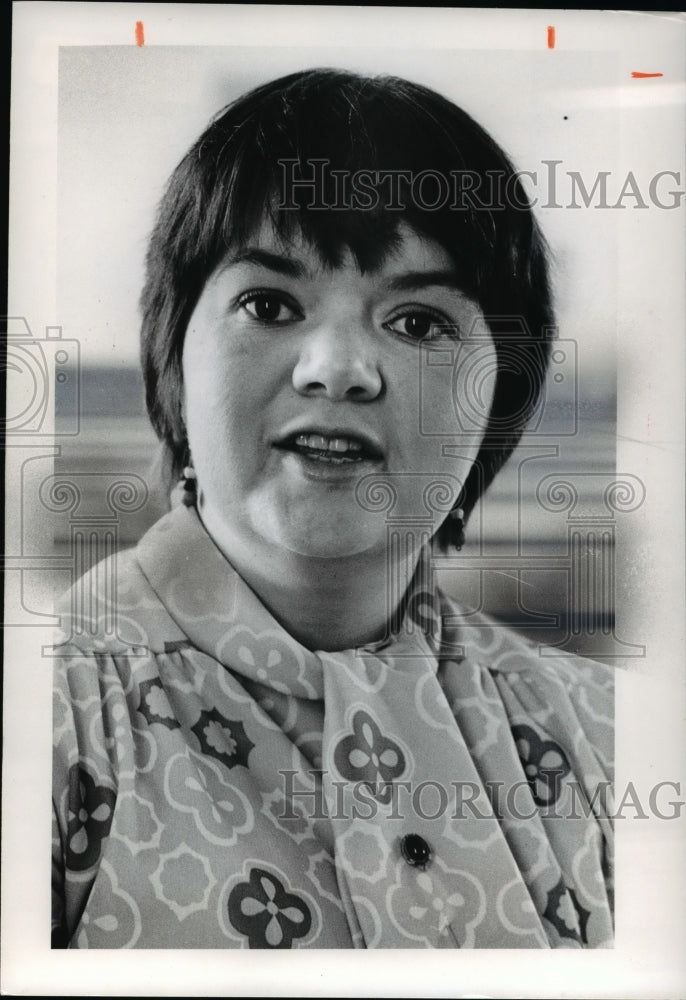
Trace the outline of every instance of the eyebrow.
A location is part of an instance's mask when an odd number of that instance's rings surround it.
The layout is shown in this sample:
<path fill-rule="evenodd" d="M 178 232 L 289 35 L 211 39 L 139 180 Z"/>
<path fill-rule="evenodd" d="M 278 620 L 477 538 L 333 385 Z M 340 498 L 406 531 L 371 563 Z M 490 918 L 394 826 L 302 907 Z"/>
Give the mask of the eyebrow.
<path fill-rule="evenodd" d="M 419 291 L 428 287 L 443 286 L 454 290 L 463 291 L 457 273 L 453 270 L 433 270 L 429 271 L 409 272 L 390 279 L 387 286 L 393 291 Z"/>
<path fill-rule="evenodd" d="M 304 264 L 296 259 L 255 247 L 248 247 L 229 257 L 222 266 L 222 270 L 243 263 L 255 264 L 279 274 L 289 277 L 300 278 L 304 277 L 308 274 L 308 270 Z"/>
<path fill-rule="evenodd" d="M 306 278 L 310 273 L 308 267 L 302 262 L 294 258 L 257 247 L 248 247 L 231 256 L 223 263 L 222 270 L 243 263 L 254 264 L 281 275 L 294 278 Z M 440 286 L 453 290 L 462 291 L 457 271 L 449 269 L 409 272 L 389 279 L 386 286 L 392 291 L 420 291 L 426 288 Z"/>

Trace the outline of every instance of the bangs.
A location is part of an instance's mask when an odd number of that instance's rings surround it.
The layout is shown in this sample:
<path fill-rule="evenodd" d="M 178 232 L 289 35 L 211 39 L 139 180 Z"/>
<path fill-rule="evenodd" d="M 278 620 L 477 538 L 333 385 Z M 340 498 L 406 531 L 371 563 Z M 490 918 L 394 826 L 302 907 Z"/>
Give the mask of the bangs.
<path fill-rule="evenodd" d="M 301 242 L 315 251 L 324 268 L 333 269 L 340 267 L 348 250 L 361 273 L 377 271 L 402 243 L 399 227 L 403 218 L 378 209 L 369 212 L 316 210 L 304 205 L 286 210 L 281 204 L 279 191 L 267 189 L 264 193 L 257 189 L 249 211 L 245 210 L 245 201 L 241 200 L 241 214 L 237 224 L 230 204 L 226 204 L 222 222 L 222 246 L 225 250 L 238 251 L 246 247 L 265 223 L 270 227 L 278 240 L 286 247 L 296 248 Z"/>
<path fill-rule="evenodd" d="M 511 174 L 513 168 L 483 130 L 467 114 L 437 94 L 395 78 L 362 79 L 339 71 L 310 71 L 262 88 L 219 114 L 188 158 L 205 178 L 201 234 L 197 242 L 216 266 L 229 248 L 244 245 L 266 218 L 285 244 L 300 236 L 313 247 L 326 266 L 337 267 L 348 250 L 362 271 L 375 270 L 398 245 L 398 227 L 401 220 L 423 236 L 437 241 L 451 256 L 463 278 L 464 292 L 478 299 L 484 286 L 492 281 L 496 231 L 492 209 L 475 205 L 473 198 L 457 204 L 459 179 L 464 175 Z M 447 203 L 435 208 L 437 191 Z"/>

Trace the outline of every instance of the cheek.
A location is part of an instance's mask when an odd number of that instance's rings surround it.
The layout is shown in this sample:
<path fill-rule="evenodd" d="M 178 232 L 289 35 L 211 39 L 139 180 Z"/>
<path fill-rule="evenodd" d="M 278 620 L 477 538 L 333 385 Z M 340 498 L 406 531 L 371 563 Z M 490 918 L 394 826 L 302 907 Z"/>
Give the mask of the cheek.
<path fill-rule="evenodd" d="M 274 364 L 274 357 L 265 350 L 257 351 L 222 344 L 219 348 L 211 340 L 203 352 L 201 342 L 197 340 L 184 355 L 184 403 L 185 423 L 194 460 L 215 468 L 217 473 L 240 466 L 251 465 L 267 434 L 273 402 L 281 397 L 285 369 Z"/>
<path fill-rule="evenodd" d="M 219 437 L 226 438 L 231 420 L 231 404 L 235 394 L 219 360 L 210 353 L 202 354 L 194 349 L 184 352 L 183 366 L 183 414 L 191 451 L 196 461 L 200 458 L 201 453 L 212 448 Z"/>
<path fill-rule="evenodd" d="M 458 438 L 464 444 L 472 440 L 480 440 L 488 423 L 493 400 L 497 370 L 497 358 L 494 346 L 489 342 L 477 344 L 451 344 L 439 350 L 427 351 L 422 360 L 419 390 L 418 411 L 420 432 L 429 437 L 439 435 Z"/>
<path fill-rule="evenodd" d="M 195 456 L 202 450 L 211 464 L 220 464 L 222 456 L 238 453 L 241 448 L 253 448 L 248 439 L 257 430 L 258 414 L 246 393 L 245 383 L 224 378 L 216 373 L 209 373 L 206 380 L 193 380 L 187 388 L 186 401 L 186 424 L 191 450 Z"/>

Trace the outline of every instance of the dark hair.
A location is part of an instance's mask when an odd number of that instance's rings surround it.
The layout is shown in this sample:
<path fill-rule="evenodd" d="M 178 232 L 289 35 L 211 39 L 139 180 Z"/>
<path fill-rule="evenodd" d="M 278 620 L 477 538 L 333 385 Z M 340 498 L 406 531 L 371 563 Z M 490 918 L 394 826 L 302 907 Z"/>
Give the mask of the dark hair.
<path fill-rule="evenodd" d="M 512 164 L 492 138 L 462 109 L 428 88 L 396 77 L 369 77 L 338 70 L 320 69 L 296 73 L 259 87 L 238 99 L 217 115 L 174 171 L 160 204 L 147 255 L 147 275 L 142 297 L 142 357 L 148 411 L 154 428 L 168 450 L 174 473 L 184 464 L 188 444 L 182 418 L 182 351 L 186 328 L 206 282 L 230 247 L 240 246 L 268 215 L 284 240 L 298 232 L 317 249 L 324 262 L 334 267 L 348 248 L 362 270 L 376 267 L 397 242 L 401 220 L 444 247 L 455 261 L 465 293 L 478 302 L 493 335 L 498 361 L 495 396 L 483 444 L 457 503 L 467 515 L 512 452 L 539 401 L 549 353 L 549 331 L 553 322 L 546 245 Z M 391 192 L 390 184 L 376 185 L 376 204 L 329 211 L 311 207 L 313 190 L 304 185 L 290 190 L 291 206 L 278 207 L 283 198 L 284 161 L 298 162 L 303 178 L 312 177 L 312 162 L 325 160 L 335 170 L 375 172 L 403 171 L 416 178 L 422 172 L 460 179 L 460 197 L 436 209 Z M 325 171 L 318 195 L 326 206 L 337 202 L 333 176 Z M 507 198 L 474 196 L 479 179 L 508 192 Z M 450 544 L 455 522 L 449 517 L 438 536 L 443 545 Z"/>

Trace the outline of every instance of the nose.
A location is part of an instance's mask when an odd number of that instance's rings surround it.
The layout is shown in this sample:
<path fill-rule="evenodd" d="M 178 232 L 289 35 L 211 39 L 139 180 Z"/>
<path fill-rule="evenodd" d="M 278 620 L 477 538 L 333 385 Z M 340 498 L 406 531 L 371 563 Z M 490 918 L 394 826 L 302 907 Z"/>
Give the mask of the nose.
<path fill-rule="evenodd" d="M 366 402 L 374 400 L 383 392 L 383 381 L 369 336 L 364 330 L 343 329 L 340 325 L 332 325 L 324 329 L 315 330 L 305 341 L 294 369 L 292 379 L 294 387 L 299 394 L 309 396 L 319 396 L 338 401 L 344 400 Z"/>

